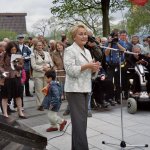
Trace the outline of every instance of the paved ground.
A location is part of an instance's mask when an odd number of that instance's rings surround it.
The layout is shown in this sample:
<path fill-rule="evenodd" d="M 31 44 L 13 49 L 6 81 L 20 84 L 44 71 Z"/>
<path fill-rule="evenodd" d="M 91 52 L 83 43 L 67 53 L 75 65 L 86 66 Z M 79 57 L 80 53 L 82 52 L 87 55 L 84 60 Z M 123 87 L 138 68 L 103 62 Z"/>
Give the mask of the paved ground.
<path fill-rule="evenodd" d="M 121 112 L 120 105 L 117 105 L 117 106 L 106 109 L 93 110 L 93 116 L 90 118 L 88 118 L 88 127 L 87 131 L 89 147 L 90 150 L 119 150 L 121 149 L 120 144 L 122 140 L 121 119 Z M 28 117 L 28 119 L 22 120 L 17 120 L 20 122 L 30 127 L 37 132 L 47 137 L 48 141 L 47 150 L 71 150 L 71 129 L 70 116 L 63 117 L 69 122 L 67 124 L 65 134 L 63 131 L 59 131 L 48 133 L 44 130 L 49 127 L 49 124 L 48 119 L 46 115 L 46 111 L 38 111 L 36 107 L 35 97 L 26 97 L 24 98 L 25 108 L 25 113 Z M 123 127 L 124 139 L 128 146 L 128 144 L 135 145 L 142 145 L 149 144 L 149 147 L 150 145 L 150 109 L 144 110 L 139 110 L 136 114 L 132 115 L 127 112 L 126 105 L 126 101 L 124 101 L 123 112 Z M 128 147 L 124 148 L 128 150 L 130 149 L 135 150 L 150 150 L 150 147 L 145 148 L 132 147 Z M 63 101 L 59 115 L 60 113 L 61 117 L 68 102 L 64 101 Z M 102 144 L 102 140 L 103 141 L 110 143 L 117 144 L 117 145 L 118 146 L 105 144 L 105 145 Z M 17 117 L 17 116 L 16 112 L 13 116 Z M 61 136 L 59 135 L 64 134 Z M 56 137 L 59 136 L 61 137 Z"/>

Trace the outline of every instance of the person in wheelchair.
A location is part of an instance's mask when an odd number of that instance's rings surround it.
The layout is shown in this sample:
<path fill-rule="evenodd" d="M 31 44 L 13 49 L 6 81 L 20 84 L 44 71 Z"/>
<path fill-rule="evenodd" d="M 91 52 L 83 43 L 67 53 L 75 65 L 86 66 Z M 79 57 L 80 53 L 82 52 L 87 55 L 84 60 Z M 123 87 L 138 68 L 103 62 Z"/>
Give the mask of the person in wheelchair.
<path fill-rule="evenodd" d="M 114 87 L 113 83 L 109 80 L 107 78 L 105 75 L 104 69 L 102 68 L 101 68 L 95 80 L 93 80 L 92 89 L 93 89 L 92 98 L 95 99 L 96 103 L 100 105 L 101 107 L 105 108 L 109 106 L 109 105 L 114 106 L 118 103 L 114 100 Z"/>
<path fill-rule="evenodd" d="M 150 57 L 148 56 L 143 55 L 145 54 L 141 54 L 141 50 L 140 46 L 137 45 L 133 46 L 132 51 L 133 52 L 138 54 L 135 55 L 129 55 L 129 56 L 126 60 L 126 62 L 125 67 L 127 71 L 126 70 L 128 80 L 127 80 L 126 84 L 127 82 L 128 89 L 130 85 L 129 83 L 129 79 L 133 79 L 133 82 L 132 89 L 131 89 L 133 93 L 132 96 L 137 97 L 141 96 L 140 95 L 140 91 L 141 93 L 142 91 L 143 90 L 141 85 L 142 85 L 143 82 L 146 78 L 146 89 L 147 93 L 149 96 L 150 98 Z M 138 69 L 140 66 L 138 65 L 142 65 L 141 66 L 144 70 L 145 68 L 142 80 L 141 79 L 138 73 Z"/>

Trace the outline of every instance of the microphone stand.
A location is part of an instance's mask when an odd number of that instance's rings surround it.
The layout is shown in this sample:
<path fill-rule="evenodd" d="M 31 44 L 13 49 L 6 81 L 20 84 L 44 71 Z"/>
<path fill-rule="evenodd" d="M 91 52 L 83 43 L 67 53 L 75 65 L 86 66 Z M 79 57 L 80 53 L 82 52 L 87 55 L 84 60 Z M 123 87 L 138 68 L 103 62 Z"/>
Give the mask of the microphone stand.
<path fill-rule="evenodd" d="M 148 147 L 148 144 L 142 145 L 127 145 L 124 139 L 124 133 L 123 118 L 123 108 L 122 101 L 123 103 L 122 98 L 122 88 L 121 73 L 121 59 L 122 51 L 121 51 L 118 49 L 111 48 L 103 46 L 99 46 L 102 48 L 106 48 L 109 49 L 113 51 L 115 51 L 119 53 L 119 70 L 120 84 L 120 89 L 119 87 L 120 95 L 121 109 L 121 129 L 122 139 L 120 145 L 106 142 L 107 141 L 102 141 L 102 144 L 110 145 L 114 145 L 122 147 L 121 148 L 121 150 L 122 150 L 127 147 Z M 138 53 L 128 52 L 130 51 L 124 51 L 124 53 L 135 55 L 138 55 Z"/>

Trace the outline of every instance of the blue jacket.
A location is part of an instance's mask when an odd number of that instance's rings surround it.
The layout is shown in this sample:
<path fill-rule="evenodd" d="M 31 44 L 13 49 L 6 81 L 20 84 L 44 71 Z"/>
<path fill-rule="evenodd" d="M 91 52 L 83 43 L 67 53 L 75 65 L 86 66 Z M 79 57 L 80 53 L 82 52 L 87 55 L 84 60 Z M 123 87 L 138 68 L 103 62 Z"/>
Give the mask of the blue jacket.
<path fill-rule="evenodd" d="M 24 58 L 24 67 L 25 71 L 29 71 L 31 67 L 29 66 L 31 66 L 30 63 L 30 59 L 31 51 L 28 46 L 24 45 L 23 46 L 22 51 L 20 50 L 22 55 Z M 18 46 L 19 46 L 19 45 L 18 44 Z"/>
<path fill-rule="evenodd" d="M 62 93 L 60 84 L 56 81 L 51 81 L 48 91 L 48 93 L 44 98 L 43 103 L 42 101 L 42 106 L 46 109 L 52 109 L 50 110 L 54 111 L 58 112 L 60 108 L 61 102 L 61 95 Z"/>

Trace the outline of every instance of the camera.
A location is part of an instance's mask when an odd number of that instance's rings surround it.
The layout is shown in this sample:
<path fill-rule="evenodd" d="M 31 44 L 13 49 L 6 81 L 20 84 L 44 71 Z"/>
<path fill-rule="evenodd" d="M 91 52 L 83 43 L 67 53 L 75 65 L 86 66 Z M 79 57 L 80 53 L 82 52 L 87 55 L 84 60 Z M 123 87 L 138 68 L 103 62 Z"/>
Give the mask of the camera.
<path fill-rule="evenodd" d="M 114 32 L 113 31 L 110 35 L 110 36 L 112 40 L 110 43 L 112 44 L 116 44 L 119 40 L 118 38 L 118 34 Z"/>
<path fill-rule="evenodd" d="M 90 35 L 88 37 L 88 42 L 95 43 L 98 45 L 100 44 L 96 41 L 95 37 L 94 37 Z"/>

